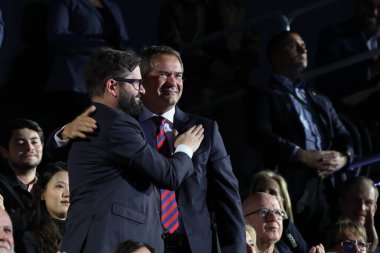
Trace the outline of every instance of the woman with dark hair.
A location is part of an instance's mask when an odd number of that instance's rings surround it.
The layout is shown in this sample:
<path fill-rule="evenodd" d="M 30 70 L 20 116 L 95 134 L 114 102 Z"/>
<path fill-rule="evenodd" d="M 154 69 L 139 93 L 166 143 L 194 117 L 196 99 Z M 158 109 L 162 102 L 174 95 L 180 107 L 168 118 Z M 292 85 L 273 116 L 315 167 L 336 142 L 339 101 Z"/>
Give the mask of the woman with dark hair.
<path fill-rule="evenodd" d="M 50 164 L 48 164 L 46 168 L 42 173 L 38 180 L 38 184 L 34 191 L 35 196 L 34 201 L 34 208 L 32 213 L 30 226 L 24 236 L 24 242 L 27 253 L 54 253 L 58 251 L 64 232 L 65 222 L 69 205 L 69 192 L 68 173 L 66 164 L 61 162 Z"/>
<path fill-rule="evenodd" d="M 127 240 L 117 245 L 117 247 L 111 252 L 114 253 L 155 253 L 154 249 L 148 244 L 143 242 L 138 242 L 130 240 Z"/>

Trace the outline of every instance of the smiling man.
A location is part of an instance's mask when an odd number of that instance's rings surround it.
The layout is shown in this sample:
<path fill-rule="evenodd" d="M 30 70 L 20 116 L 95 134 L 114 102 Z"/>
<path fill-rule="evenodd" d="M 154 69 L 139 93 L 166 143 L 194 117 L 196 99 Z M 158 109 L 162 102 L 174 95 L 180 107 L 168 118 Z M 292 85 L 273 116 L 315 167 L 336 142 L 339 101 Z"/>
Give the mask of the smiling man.
<path fill-rule="evenodd" d="M 224 146 L 217 122 L 199 116 L 184 112 L 177 106 L 182 95 L 184 87 L 183 75 L 184 68 L 180 54 L 175 50 L 169 47 L 152 45 L 143 48 L 140 53 L 142 59 L 141 70 L 145 92 L 143 99 L 144 106 L 139 118 L 140 123 L 148 140 L 148 144 L 155 145 L 155 126 L 153 120 L 154 116 L 159 115 L 166 119 L 165 130 L 169 147 L 173 147 L 172 133 L 175 128 L 181 133 L 193 124 L 203 124 L 205 131 L 205 137 L 198 151 L 194 154 L 193 161 L 195 173 L 186 179 L 178 189 L 176 198 L 179 215 L 179 228 L 170 235 L 164 228 L 163 234 L 165 247 L 165 253 L 214 252 L 220 247 L 222 253 L 239 253 L 246 252 L 245 239 L 245 229 L 241 209 L 240 195 L 238 189 L 238 183 L 232 169 L 230 158 Z M 169 244 L 171 239 L 180 242 L 174 245 Z"/>
<path fill-rule="evenodd" d="M 32 194 L 30 193 L 37 181 L 37 167 L 40 163 L 42 158 L 44 138 L 43 131 L 39 125 L 33 121 L 25 119 L 16 119 L 8 122 L 2 130 L 0 145 L 0 150 L 2 155 L 7 161 L 7 168 L 2 169 L 0 175 L 0 194 L 3 196 L 5 209 L 9 212 L 12 220 L 15 232 L 16 250 L 21 253 L 24 252 L 22 241 L 22 237 L 26 224 L 25 216 L 32 202 Z"/>
<path fill-rule="evenodd" d="M 161 116 L 162 128 L 162 132 L 165 137 L 165 145 L 171 154 L 174 149 L 174 128 L 180 133 L 184 132 L 193 125 L 201 124 L 204 128 L 204 139 L 192 160 L 195 172 L 184 181 L 173 196 L 171 204 L 178 206 L 175 212 L 178 217 L 178 226 L 170 231 L 163 226 L 161 231 L 157 232 L 157 236 L 163 239 L 165 253 L 196 253 L 200 252 L 209 253 L 219 252 L 226 253 L 246 253 L 245 236 L 245 231 L 237 180 L 233 172 L 230 158 L 224 146 L 222 138 L 215 121 L 198 116 L 183 112 L 177 105 L 184 89 L 183 78 L 184 69 L 180 55 L 176 50 L 166 46 L 152 46 L 144 47 L 141 52 L 142 59 L 141 70 L 145 92 L 143 99 L 143 107 L 139 117 L 139 122 L 143 130 L 148 143 L 155 148 L 157 144 L 156 133 L 161 128 L 157 125 L 156 118 Z M 84 135 L 95 131 L 96 127 L 94 120 L 87 115 L 91 112 L 91 108 L 64 127 L 60 134 L 56 133 L 54 145 L 60 146 L 62 140 L 87 137 Z M 160 209 L 166 203 L 160 203 L 160 194 L 158 190 L 156 197 Z M 156 251 L 161 249 L 155 247 Z M 162 188 L 161 184 L 156 185 Z M 160 215 L 164 212 L 160 210 Z"/>
<path fill-rule="evenodd" d="M 199 125 L 195 126 L 191 125 L 184 133 L 176 138 L 173 153 L 170 159 L 159 154 L 156 149 L 147 144 L 145 136 L 138 122 L 133 116 L 138 115 L 142 107 L 141 97 L 146 92 L 141 84 L 140 59 L 135 53 L 115 50 L 108 48 L 101 48 L 94 52 L 89 61 L 86 73 L 86 80 L 87 88 L 96 111 L 91 115 L 97 123 L 97 128 L 83 140 L 73 141 L 69 146 L 68 165 L 70 189 L 70 206 L 67 217 L 66 228 L 61 247 L 63 251 L 73 253 L 110 253 L 116 245 L 123 241 L 130 240 L 142 241 L 152 245 L 158 253 L 163 253 L 162 231 L 156 198 L 156 185 L 172 190 L 176 190 L 186 177 L 193 173 L 192 155 L 198 148 L 203 138 L 203 128 Z"/>

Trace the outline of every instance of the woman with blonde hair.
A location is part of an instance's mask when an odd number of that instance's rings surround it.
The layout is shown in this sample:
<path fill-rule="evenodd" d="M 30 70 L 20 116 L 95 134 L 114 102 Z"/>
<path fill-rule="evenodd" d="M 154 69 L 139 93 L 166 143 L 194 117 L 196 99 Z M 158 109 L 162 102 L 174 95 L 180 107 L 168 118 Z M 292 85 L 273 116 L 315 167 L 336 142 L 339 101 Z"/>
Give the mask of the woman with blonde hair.
<path fill-rule="evenodd" d="M 367 242 L 367 237 L 365 228 L 362 224 L 353 222 L 353 221 L 347 219 L 343 219 L 338 221 L 328 230 L 326 240 L 326 246 L 329 251 L 340 253 L 358 253 L 370 251 L 369 250 L 370 243 Z"/>
<path fill-rule="evenodd" d="M 246 235 L 247 253 L 259 253 L 259 251 L 256 244 L 256 232 L 254 228 L 250 225 L 245 223 Z"/>
<path fill-rule="evenodd" d="M 288 216 L 289 220 L 294 221 L 291 202 L 286 181 L 282 176 L 273 171 L 269 170 L 264 170 L 255 174 L 252 181 L 250 193 L 261 192 L 266 192 L 270 194 L 278 197 L 282 200 L 282 204 Z"/>

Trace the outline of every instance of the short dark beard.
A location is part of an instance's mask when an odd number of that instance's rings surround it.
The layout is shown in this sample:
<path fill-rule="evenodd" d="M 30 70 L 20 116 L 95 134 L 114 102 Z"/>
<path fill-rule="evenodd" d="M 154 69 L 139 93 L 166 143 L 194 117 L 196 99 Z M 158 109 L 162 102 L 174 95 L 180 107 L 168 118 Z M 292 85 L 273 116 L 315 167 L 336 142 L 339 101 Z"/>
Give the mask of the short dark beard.
<path fill-rule="evenodd" d="M 29 164 L 23 164 L 17 163 L 10 161 L 8 161 L 9 165 L 12 169 L 12 170 L 18 174 L 22 174 L 21 175 L 25 174 L 30 171 L 36 169 L 38 165 L 39 165 L 41 161 L 36 162 L 36 163 L 31 165 Z"/>
<path fill-rule="evenodd" d="M 118 98 L 118 102 L 119 106 L 123 112 L 132 116 L 137 116 L 141 113 L 142 109 L 142 104 L 141 95 L 134 96 L 130 94 L 128 94 L 125 90 L 121 89 L 120 90 L 120 95 Z M 139 96 L 140 96 L 140 100 L 136 101 L 136 97 Z"/>

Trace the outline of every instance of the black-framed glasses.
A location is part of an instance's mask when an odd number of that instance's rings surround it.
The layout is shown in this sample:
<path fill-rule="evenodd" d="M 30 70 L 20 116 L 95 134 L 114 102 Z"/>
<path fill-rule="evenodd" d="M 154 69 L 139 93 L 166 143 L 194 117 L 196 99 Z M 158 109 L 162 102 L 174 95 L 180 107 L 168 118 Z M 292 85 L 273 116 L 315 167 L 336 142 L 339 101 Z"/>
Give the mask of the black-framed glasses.
<path fill-rule="evenodd" d="M 246 217 L 253 214 L 257 214 L 261 216 L 263 218 L 268 219 L 273 215 L 278 219 L 287 219 L 288 217 L 286 212 L 282 210 L 274 210 L 272 211 L 264 208 L 260 208 L 262 209 L 259 209 L 244 215 L 244 217 Z"/>
<path fill-rule="evenodd" d="M 132 85 L 134 89 L 138 91 L 141 90 L 142 83 L 142 79 L 128 79 L 121 77 L 113 77 L 115 78 L 111 78 L 114 79 L 116 81 L 120 82 L 124 82 L 128 83 Z"/>
<path fill-rule="evenodd" d="M 345 250 L 350 251 L 354 251 L 356 245 L 360 251 L 365 252 L 369 249 L 370 243 L 368 243 L 364 241 L 346 240 L 344 240 L 339 243 L 340 247 L 341 245 Z"/>

